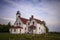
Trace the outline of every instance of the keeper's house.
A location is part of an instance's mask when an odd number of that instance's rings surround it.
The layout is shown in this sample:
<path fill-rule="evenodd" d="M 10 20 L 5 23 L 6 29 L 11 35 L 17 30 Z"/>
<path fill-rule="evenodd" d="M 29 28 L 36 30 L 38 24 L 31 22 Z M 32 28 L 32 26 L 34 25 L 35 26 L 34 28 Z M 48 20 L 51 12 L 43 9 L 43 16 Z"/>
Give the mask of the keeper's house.
<path fill-rule="evenodd" d="M 47 28 L 44 23 L 45 22 L 35 18 L 34 17 L 33 15 L 28 19 L 21 17 L 21 13 L 18 11 L 17 10 L 16 16 L 16 20 L 13 27 L 9 29 L 10 33 L 15 34 L 23 34 L 27 33 L 32 34 L 41 34 L 46 33 L 46 28 Z"/>

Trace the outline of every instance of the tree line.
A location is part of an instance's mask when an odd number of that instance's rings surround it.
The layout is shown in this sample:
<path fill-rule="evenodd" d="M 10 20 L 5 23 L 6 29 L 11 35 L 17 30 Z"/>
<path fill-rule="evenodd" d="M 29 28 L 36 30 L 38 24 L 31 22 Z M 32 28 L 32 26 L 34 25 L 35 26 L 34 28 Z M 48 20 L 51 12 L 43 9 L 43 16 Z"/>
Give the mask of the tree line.
<path fill-rule="evenodd" d="M 3 32 L 9 32 L 9 30 L 12 26 L 11 27 L 10 21 L 7 25 L 3 24 L 5 25 L 0 24 L 0 33 Z M 49 30 L 46 25 L 45 21 L 43 21 L 43 25 L 45 26 L 46 30 L 47 34 Z"/>
<path fill-rule="evenodd" d="M 0 24 L 0 33 L 7 32 L 9 32 L 9 28 L 12 27 L 10 23 L 10 21 L 7 25 L 3 24 L 4 25 Z"/>

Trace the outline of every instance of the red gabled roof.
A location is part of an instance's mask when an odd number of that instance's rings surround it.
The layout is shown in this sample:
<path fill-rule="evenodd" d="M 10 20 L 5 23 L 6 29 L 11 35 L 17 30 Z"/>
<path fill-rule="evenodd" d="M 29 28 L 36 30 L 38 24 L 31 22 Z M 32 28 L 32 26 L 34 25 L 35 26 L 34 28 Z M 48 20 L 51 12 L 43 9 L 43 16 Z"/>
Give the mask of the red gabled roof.
<path fill-rule="evenodd" d="M 32 28 L 36 28 L 36 26 L 32 25 L 28 27 Z"/>
<path fill-rule="evenodd" d="M 42 21 L 34 18 L 34 20 L 38 21 L 36 22 L 42 24 L 43 24 Z"/>
<path fill-rule="evenodd" d="M 30 21 L 33 19 L 38 23 L 43 24 L 43 22 L 41 20 L 34 18 L 30 18 Z"/>
<path fill-rule="evenodd" d="M 29 20 L 28 19 L 20 17 L 19 17 L 24 24 L 27 24 L 25 23 Z"/>
<path fill-rule="evenodd" d="M 31 19 L 30 17 L 30 22 L 33 18 L 37 23 L 43 24 L 44 23 L 40 20 L 32 17 Z M 29 19 L 23 18 L 19 16 L 19 17 L 24 24 L 26 24 L 26 23 L 28 20 Z"/>

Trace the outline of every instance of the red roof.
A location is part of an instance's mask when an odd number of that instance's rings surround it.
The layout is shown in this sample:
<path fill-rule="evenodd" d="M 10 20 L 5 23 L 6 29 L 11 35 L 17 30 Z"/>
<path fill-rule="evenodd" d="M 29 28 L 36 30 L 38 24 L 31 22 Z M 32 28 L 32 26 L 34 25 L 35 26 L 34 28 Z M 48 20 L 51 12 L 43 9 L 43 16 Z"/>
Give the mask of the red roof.
<path fill-rule="evenodd" d="M 38 23 L 43 24 L 43 22 L 41 20 L 34 18 L 30 18 L 30 21 L 33 19 Z"/>
<path fill-rule="evenodd" d="M 29 19 L 23 18 L 19 16 L 19 17 L 24 24 L 26 24 L 26 23 L 28 20 Z"/>
<path fill-rule="evenodd" d="M 23 18 L 19 16 L 19 17 L 24 24 L 26 24 L 26 23 L 28 20 L 29 19 Z M 44 23 L 40 20 L 35 18 L 30 18 L 30 22 L 32 19 L 36 20 L 37 23 L 43 24 Z"/>
<path fill-rule="evenodd" d="M 32 25 L 28 27 L 32 28 L 36 28 L 36 26 Z"/>
<path fill-rule="evenodd" d="M 21 26 L 17 26 L 15 27 L 11 27 L 14 28 L 23 28 Z"/>
<path fill-rule="evenodd" d="M 34 18 L 34 20 L 38 21 L 36 22 L 42 24 L 43 24 L 42 21 Z"/>

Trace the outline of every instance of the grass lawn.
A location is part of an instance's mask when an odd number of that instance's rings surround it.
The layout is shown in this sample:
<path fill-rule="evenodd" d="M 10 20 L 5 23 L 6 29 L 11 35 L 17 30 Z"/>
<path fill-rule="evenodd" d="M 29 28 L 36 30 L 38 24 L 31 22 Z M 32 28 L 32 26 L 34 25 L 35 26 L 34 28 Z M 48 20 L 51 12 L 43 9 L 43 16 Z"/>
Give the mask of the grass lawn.
<path fill-rule="evenodd" d="M 0 40 L 60 40 L 60 33 L 53 33 L 41 34 L 33 34 L 35 35 L 31 34 L 16 34 L 4 33 L 0 33 Z"/>

